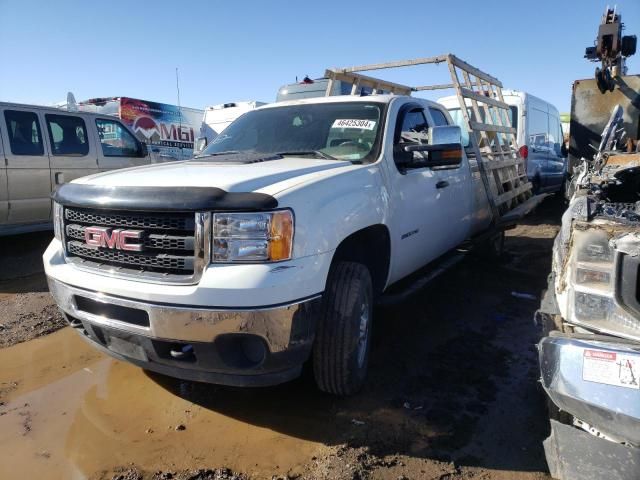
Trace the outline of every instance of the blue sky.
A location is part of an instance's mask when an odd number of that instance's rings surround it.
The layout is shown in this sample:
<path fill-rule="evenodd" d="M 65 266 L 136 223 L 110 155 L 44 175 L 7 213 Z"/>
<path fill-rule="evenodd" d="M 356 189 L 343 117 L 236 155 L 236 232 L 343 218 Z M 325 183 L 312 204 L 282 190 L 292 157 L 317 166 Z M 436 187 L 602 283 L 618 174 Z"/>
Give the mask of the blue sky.
<path fill-rule="evenodd" d="M 175 67 L 179 68 L 182 105 L 199 108 L 212 104 L 240 100 L 273 101 L 278 87 L 307 75 L 321 77 L 325 68 L 428 56 L 451 52 L 499 78 L 506 87 L 528 91 L 555 104 L 562 111 L 569 111 L 572 80 L 591 77 L 596 65 L 583 59 L 584 48 L 593 44 L 606 3 L 596 0 L 546 1 L 440 1 L 422 0 L 415 2 L 363 1 L 198 1 L 58 1 L 0 0 L 0 47 L 4 66 L 0 80 L 0 100 L 44 104 L 63 101 L 71 90 L 78 100 L 102 96 L 125 96 L 176 104 Z M 384 78 L 408 84 L 446 83 L 445 67 L 417 67 L 406 72 L 384 73 Z M 627 28 L 626 33 L 640 35 L 640 0 L 620 0 L 617 4 Z M 640 73 L 640 52 L 629 60 L 630 73 Z"/>

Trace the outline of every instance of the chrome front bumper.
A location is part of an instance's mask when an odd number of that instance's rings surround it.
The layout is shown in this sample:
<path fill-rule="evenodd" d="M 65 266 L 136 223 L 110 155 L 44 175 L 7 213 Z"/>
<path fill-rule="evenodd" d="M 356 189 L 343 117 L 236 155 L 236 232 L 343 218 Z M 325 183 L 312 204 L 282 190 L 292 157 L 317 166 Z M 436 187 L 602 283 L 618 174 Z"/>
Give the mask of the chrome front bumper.
<path fill-rule="evenodd" d="M 542 339 L 539 345 L 539 355 L 543 387 L 553 402 L 562 410 L 598 429 L 607 436 L 640 446 L 640 379 L 637 375 L 640 369 L 640 344 L 598 335 L 568 335 L 557 333 Z M 585 363 L 585 355 L 586 351 L 603 352 L 611 358 L 620 358 L 621 355 L 634 361 L 637 366 L 626 375 L 630 384 L 626 386 L 618 386 L 584 379 L 598 373 L 584 370 L 591 367 Z"/>
<path fill-rule="evenodd" d="M 48 277 L 49 289 L 59 307 L 67 314 L 76 319 L 96 325 L 124 331 L 152 338 L 188 342 L 213 342 L 220 334 L 249 333 L 262 337 L 266 342 L 271 352 L 280 352 L 309 341 L 313 336 L 312 325 L 307 322 L 295 322 L 310 315 L 312 308 L 320 298 L 320 295 L 279 306 L 251 309 L 207 309 L 178 305 L 153 304 L 131 299 L 117 297 L 74 287 Z M 106 306 L 105 311 L 109 311 L 108 305 L 112 305 L 145 312 L 148 317 L 148 326 L 131 323 L 117 317 L 117 312 L 112 316 L 84 311 L 79 307 L 75 297 L 85 298 Z"/>
<path fill-rule="evenodd" d="M 72 326 L 93 346 L 118 359 L 128 361 L 145 369 L 182 379 L 237 386 L 265 386 L 279 384 L 297 377 L 311 352 L 321 297 L 320 295 L 279 306 L 251 309 L 220 309 L 151 303 L 104 294 L 71 286 L 48 277 L 49 288 L 55 300 Z"/>
<path fill-rule="evenodd" d="M 640 476 L 640 390 L 640 344 L 602 335 L 576 334 L 570 335 L 552 332 L 550 336 L 542 339 L 539 344 L 539 356 L 542 378 L 542 385 L 550 398 L 557 407 L 592 428 L 589 434 L 585 429 L 551 420 L 551 434 L 544 442 L 545 453 L 552 477 L 562 480 L 599 480 L 604 478 L 619 480 L 637 480 Z"/>

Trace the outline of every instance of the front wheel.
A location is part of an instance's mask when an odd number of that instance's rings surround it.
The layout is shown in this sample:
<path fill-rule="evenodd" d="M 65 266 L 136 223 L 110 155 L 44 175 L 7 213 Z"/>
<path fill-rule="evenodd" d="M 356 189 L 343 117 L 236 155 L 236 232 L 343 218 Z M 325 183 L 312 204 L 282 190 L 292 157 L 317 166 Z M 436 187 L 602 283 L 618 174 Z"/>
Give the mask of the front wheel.
<path fill-rule="evenodd" d="M 332 267 L 323 299 L 322 316 L 319 322 L 313 352 L 313 365 L 315 380 L 319 389 L 328 393 L 344 396 L 356 393 L 362 386 L 366 377 L 370 344 L 371 321 L 373 312 L 373 292 L 371 276 L 367 267 L 359 263 L 342 261 Z"/>

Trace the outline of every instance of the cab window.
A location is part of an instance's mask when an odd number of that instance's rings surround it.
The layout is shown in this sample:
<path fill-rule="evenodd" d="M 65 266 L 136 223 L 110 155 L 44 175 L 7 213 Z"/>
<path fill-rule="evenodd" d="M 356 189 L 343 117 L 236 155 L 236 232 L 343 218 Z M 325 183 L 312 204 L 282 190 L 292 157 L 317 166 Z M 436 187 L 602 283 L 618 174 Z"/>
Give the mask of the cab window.
<path fill-rule="evenodd" d="M 46 114 L 45 117 L 50 140 L 52 155 L 73 156 L 86 156 L 89 152 L 89 146 L 85 123 L 83 119 L 75 116 L 63 115 Z"/>
<path fill-rule="evenodd" d="M 434 123 L 434 126 L 447 126 L 448 122 L 443 112 L 438 109 L 434 108 L 430 108 L 429 110 Z"/>
<path fill-rule="evenodd" d="M 35 156 L 34 155 L 40 156 L 44 154 L 41 131 L 38 119 L 36 114 L 32 112 L 9 110 L 5 110 L 4 114 L 11 151 L 13 155 Z"/>
<path fill-rule="evenodd" d="M 421 166 L 420 163 L 414 161 L 425 157 L 424 152 L 405 152 L 404 147 L 408 145 L 412 145 L 424 143 L 428 143 L 428 130 L 429 126 L 423 108 L 419 107 L 409 107 L 407 111 L 401 113 L 399 117 L 394 140 L 394 160 L 396 164 L 401 171 L 409 167 L 417 168 Z"/>
<path fill-rule="evenodd" d="M 96 124 L 103 154 L 104 156 L 121 157 L 134 157 L 138 155 L 138 141 L 121 123 L 113 120 L 101 119 L 96 119 Z"/>

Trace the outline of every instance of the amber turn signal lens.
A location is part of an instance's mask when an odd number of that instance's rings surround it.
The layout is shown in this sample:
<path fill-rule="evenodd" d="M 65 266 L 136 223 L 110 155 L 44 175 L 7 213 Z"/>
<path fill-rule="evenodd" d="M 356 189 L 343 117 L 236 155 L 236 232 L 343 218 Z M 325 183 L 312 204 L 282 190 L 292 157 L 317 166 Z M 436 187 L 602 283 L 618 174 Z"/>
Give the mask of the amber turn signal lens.
<path fill-rule="evenodd" d="M 292 253 L 293 229 L 293 216 L 291 211 L 283 210 L 274 212 L 271 220 L 271 224 L 269 244 L 269 259 L 272 261 L 290 260 Z"/>

